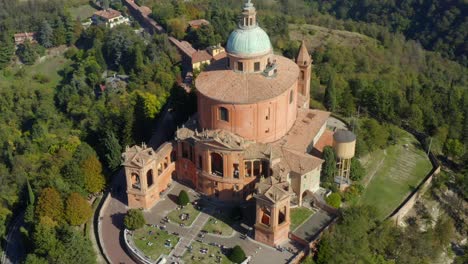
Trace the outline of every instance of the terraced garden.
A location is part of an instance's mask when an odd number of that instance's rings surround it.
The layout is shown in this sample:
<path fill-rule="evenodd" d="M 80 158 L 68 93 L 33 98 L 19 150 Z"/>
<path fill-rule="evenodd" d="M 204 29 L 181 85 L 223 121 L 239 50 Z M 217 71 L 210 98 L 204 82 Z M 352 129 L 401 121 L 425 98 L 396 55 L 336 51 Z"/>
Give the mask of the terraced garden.
<path fill-rule="evenodd" d="M 359 201 L 360 204 L 365 204 L 375 206 L 378 211 L 379 217 L 383 219 L 395 209 L 431 170 L 432 166 L 428 158 L 418 142 L 411 134 L 404 132 L 402 137 L 396 145 L 393 145 L 384 150 L 377 150 L 362 158 L 361 161 L 367 172 L 366 177 L 362 180 L 362 184 L 366 187 Z"/>

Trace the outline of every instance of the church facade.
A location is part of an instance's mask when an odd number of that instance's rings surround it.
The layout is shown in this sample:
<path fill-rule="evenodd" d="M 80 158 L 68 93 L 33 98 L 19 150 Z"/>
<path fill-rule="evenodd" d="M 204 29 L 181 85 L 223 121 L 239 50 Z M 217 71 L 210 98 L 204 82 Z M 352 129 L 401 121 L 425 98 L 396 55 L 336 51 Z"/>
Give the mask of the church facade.
<path fill-rule="evenodd" d="M 160 192 L 164 191 L 173 179 L 188 184 L 201 194 L 223 201 L 242 202 L 255 198 L 256 206 L 255 240 L 275 247 L 288 239 L 291 203 L 301 205 L 303 196 L 307 193 L 315 193 L 319 188 L 322 159 L 309 154 L 318 144 L 323 145 L 323 135 L 332 132 L 325 129 L 330 112 L 309 109 L 310 79 L 312 60 L 303 41 L 296 62 L 274 53 L 269 37 L 257 23 L 255 6 L 249 1 L 243 4 L 242 15 L 237 28 L 230 34 L 226 47 L 227 57 L 214 62 L 194 80 L 197 90 L 198 112 L 176 132 L 174 141 L 165 143 L 156 150 L 143 146 L 128 147 L 122 157 L 127 179 L 128 207 L 149 209 L 158 201 Z"/>

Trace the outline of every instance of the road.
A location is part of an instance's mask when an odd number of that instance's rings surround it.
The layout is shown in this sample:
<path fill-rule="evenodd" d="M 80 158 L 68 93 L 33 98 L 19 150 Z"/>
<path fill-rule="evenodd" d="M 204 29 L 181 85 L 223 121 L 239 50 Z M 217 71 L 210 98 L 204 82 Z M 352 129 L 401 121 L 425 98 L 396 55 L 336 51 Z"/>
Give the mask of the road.
<path fill-rule="evenodd" d="M 123 169 L 116 176 L 112 184 L 112 191 L 109 203 L 107 207 L 102 209 L 103 211 L 102 219 L 100 219 L 99 224 L 101 227 L 101 234 L 103 243 L 103 247 L 111 262 L 117 264 L 124 264 L 135 263 L 126 252 L 125 249 L 122 232 L 123 232 L 123 218 L 127 211 L 126 184 Z M 168 111 L 170 103 L 168 103 L 162 112 L 161 116 L 156 125 L 156 129 L 148 145 L 155 149 L 172 137 L 175 131 L 176 127 L 173 116 L 173 112 Z"/>
<path fill-rule="evenodd" d="M 24 257 L 25 253 L 25 248 L 18 245 L 22 245 L 22 236 L 20 231 L 19 233 L 19 228 L 24 225 L 24 211 L 15 218 L 11 229 L 10 229 L 6 238 L 6 248 L 1 260 L 1 264 L 13 264 L 20 263 Z"/>

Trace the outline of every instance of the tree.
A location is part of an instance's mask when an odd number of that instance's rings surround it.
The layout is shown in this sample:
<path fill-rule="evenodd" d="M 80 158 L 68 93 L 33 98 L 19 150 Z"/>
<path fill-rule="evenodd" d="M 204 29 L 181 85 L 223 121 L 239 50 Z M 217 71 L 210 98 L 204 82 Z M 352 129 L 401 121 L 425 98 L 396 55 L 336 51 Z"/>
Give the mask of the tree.
<path fill-rule="evenodd" d="M 335 88 L 335 75 L 336 74 L 332 73 L 329 78 L 325 92 L 324 101 L 324 103 L 328 110 L 333 111 L 331 112 L 335 111 L 337 104 L 337 96 Z"/>
<path fill-rule="evenodd" d="M 66 218 L 70 225 L 77 226 L 82 224 L 86 222 L 92 215 L 92 209 L 88 201 L 79 194 L 75 192 L 71 193 L 66 202 L 66 213 L 65 211 Z"/>
<path fill-rule="evenodd" d="M 121 161 L 121 156 L 122 148 L 117 138 L 113 132 L 109 131 L 110 132 L 107 132 L 103 141 L 106 153 L 105 156 L 108 167 L 112 170 L 116 170 L 120 165 Z"/>
<path fill-rule="evenodd" d="M 236 245 L 232 250 L 229 256 L 229 258 L 232 262 L 237 263 L 242 263 L 246 258 L 245 252 L 243 250 L 239 245 Z"/>
<path fill-rule="evenodd" d="M 34 253 L 45 256 L 47 256 L 51 250 L 53 250 L 56 246 L 58 242 L 58 240 L 56 236 L 56 232 L 54 228 L 43 224 L 42 223 L 38 223 L 35 227 L 34 234 L 33 232 L 33 237 Z"/>
<path fill-rule="evenodd" d="M 17 50 L 16 53 L 21 61 L 25 64 L 29 65 L 33 65 L 38 58 L 39 56 L 33 44 L 32 45 L 29 41 L 25 41 L 24 43 L 19 45 Z"/>
<path fill-rule="evenodd" d="M 186 24 L 185 20 L 177 18 L 172 18 L 167 21 L 167 28 L 170 33 L 176 38 L 178 39 L 182 39 L 185 37 L 186 27 L 187 27 Z"/>
<path fill-rule="evenodd" d="M 331 147 L 328 146 L 323 149 L 323 156 L 325 161 L 322 168 L 322 182 L 326 183 L 333 184 L 334 180 L 334 176 L 336 172 L 336 161 L 334 151 Z"/>
<path fill-rule="evenodd" d="M 61 197 L 58 191 L 52 187 L 48 187 L 43 189 L 40 194 L 36 208 L 36 214 L 40 217 L 47 217 L 56 222 L 61 222 L 63 215 L 63 202 Z"/>
<path fill-rule="evenodd" d="M 131 230 L 135 230 L 141 228 L 145 225 L 146 222 L 143 214 L 141 211 L 141 210 L 134 209 L 130 209 L 124 219 L 124 224 L 127 229 Z"/>
<path fill-rule="evenodd" d="M 53 46 L 53 33 L 54 33 L 52 28 L 49 23 L 45 20 L 43 20 L 40 25 L 37 38 L 39 43 L 46 48 L 49 48 Z"/>
<path fill-rule="evenodd" d="M 448 139 L 445 144 L 445 152 L 448 156 L 453 158 L 455 159 L 460 158 L 463 154 L 464 150 L 464 146 L 463 145 L 459 140 L 455 139 Z"/>
<path fill-rule="evenodd" d="M 14 44 L 11 35 L 10 35 L 5 31 L 1 33 L 0 34 L 0 69 L 4 68 L 5 66 L 9 64 L 14 53 Z"/>
<path fill-rule="evenodd" d="M 91 193 L 97 193 L 103 190 L 105 183 L 105 179 L 102 173 L 102 166 L 101 164 L 95 155 L 93 155 L 84 160 L 81 164 L 81 168 L 84 174 L 84 181 L 86 190 Z"/>
<path fill-rule="evenodd" d="M 351 161 L 350 175 L 350 179 L 354 181 L 358 181 L 363 178 L 366 172 L 364 167 L 362 166 L 358 158 L 353 157 Z"/>
<path fill-rule="evenodd" d="M 340 208 L 341 204 L 341 196 L 337 193 L 333 193 L 326 197 L 326 203 L 335 208 Z"/>
<path fill-rule="evenodd" d="M 24 264 L 48 264 L 49 262 L 48 263 L 47 259 L 40 257 L 34 254 L 28 254 L 24 262 Z"/>
<path fill-rule="evenodd" d="M 186 206 L 189 202 L 190 204 L 190 199 L 186 191 L 185 190 L 181 190 L 178 197 L 178 204 L 182 206 Z"/>
<path fill-rule="evenodd" d="M 55 27 L 53 31 L 53 45 L 56 46 L 66 44 L 67 40 L 67 34 L 65 26 L 61 18 L 59 16 L 56 20 L 55 25 Z"/>

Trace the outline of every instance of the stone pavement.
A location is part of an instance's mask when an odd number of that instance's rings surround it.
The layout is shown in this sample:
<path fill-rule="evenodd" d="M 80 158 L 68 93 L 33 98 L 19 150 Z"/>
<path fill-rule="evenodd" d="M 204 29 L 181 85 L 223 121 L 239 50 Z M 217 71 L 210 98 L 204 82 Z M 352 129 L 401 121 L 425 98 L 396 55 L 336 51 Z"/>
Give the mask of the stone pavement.
<path fill-rule="evenodd" d="M 294 255 L 287 251 L 281 252 L 271 247 L 259 243 L 251 238 L 243 239 L 238 231 L 234 231 L 233 235 L 227 236 L 223 236 L 208 234 L 203 238 L 196 238 L 214 211 L 222 207 L 209 206 L 205 207 L 205 211 L 201 212 L 190 227 L 184 226 L 182 227 L 173 223 L 166 223 L 166 231 L 172 233 L 177 232 L 181 239 L 170 255 L 170 261 L 182 263 L 177 259 L 182 257 L 185 253 L 188 246 L 192 243 L 194 239 L 198 239 L 205 243 L 216 243 L 229 248 L 239 244 L 243 248 L 247 256 L 252 256 L 251 264 L 267 264 L 286 263 Z M 171 188 L 153 208 L 144 212 L 145 218 L 148 224 L 153 224 L 160 225 L 163 218 L 170 212 L 174 210 L 177 206 L 175 198 L 182 189 L 187 191 L 192 202 L 199 197 L 196 192 L 185 186 L 174 181 Z M 286 247 L 296 248 L 297 247 L 289 242 L 284 245 Z"/>
<path fill-rule="evenodd" d="M 189 232 L 183 236 L 177 245 L 175 249 L 171 252 L 170 256 L 181 257 L 182 257 L 185 252 L 187 248 L 197 236 L 200 232 L 208 220 L 210 216 L 206 213 L 202 211 L 195 220 L 192 224 L 192 227 L 191 227 Z"/>

